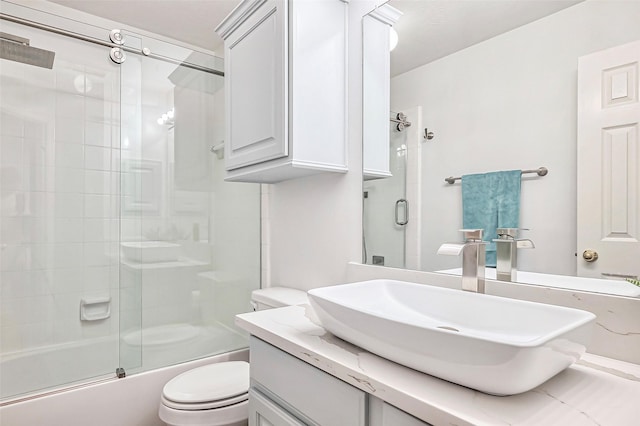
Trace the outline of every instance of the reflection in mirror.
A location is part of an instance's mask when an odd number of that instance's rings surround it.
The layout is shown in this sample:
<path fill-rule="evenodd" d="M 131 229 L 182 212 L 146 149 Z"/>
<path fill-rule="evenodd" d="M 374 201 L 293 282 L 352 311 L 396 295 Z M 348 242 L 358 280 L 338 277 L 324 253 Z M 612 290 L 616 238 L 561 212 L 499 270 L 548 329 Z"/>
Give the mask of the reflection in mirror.
<path fill-rule="evenodd" d="M 363 208 L 365 263 L 377 265 L 404 268 L 406 255 L 405 251 L 407 220 L 408 213 L 406 197 L 407 160 L 407 133 L 399 131 L 392 131 L 390 137 L 390 155 L 389 159 L 391 176 L 387 178 L 365 181 L 363 187 Z M 366 252 L 371 251 L 371 256 Z"/>
<path fill-rule="evenodd" d="M 463 182 L 447 183 L 444 178 L 547 167 L 549 175 L 522 174 L 520 184 L 518 224 L 497 226 L 525 228 L 517 237 L 533 240 L 535 248 L 517 251 L 517 281 L 628 296 L 640 296 L 640 288 L 629 282 L 640 275 L 640 173 L 638 75 L 640 56 L 640 1 L 477 1 L 471 2 L 390 0 L 388 4 L 404 13 L 394 27 L 400 37 L 396 49 L 391 53 L 390 112 L 390 163 L 394 176 L 364 182 L 364 239 L 368 265 L 385 258 L 384 265 L 428 271 L 459 271 L 461 258 L 435 255 L 441 243 L 461 241 L 459 229 L 463 228 Z M 405 176 L 404 194 L 387 195 L 378 205 L 378 197 L 397 175 Z M 396 224 L 396 200 L 408 200 L 408 225 Z M 392 120 L 401 111 L 412 125 L 399 132 Z M 407 169 L 396 171 L 400 151 Z M 390 243 L 393 235 L 402 234 L 404 243 Z M 487 278 L 495 277 L 495 269 L 487 267 Z M 436 135 L 433 139 L 424 138 L 426 129 Z"/>

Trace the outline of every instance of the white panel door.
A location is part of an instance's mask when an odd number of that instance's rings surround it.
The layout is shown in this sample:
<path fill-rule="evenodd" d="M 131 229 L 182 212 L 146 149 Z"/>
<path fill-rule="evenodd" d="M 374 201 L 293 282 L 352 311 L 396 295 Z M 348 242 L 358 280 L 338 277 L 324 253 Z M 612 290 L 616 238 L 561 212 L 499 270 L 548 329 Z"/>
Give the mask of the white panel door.
<path fill-rule="evenodd" d="M 287 13 L 285 1 L 277 0 L 267 0 L 225 40 L 226 123 L 227 133 L 225 144 L 225 164 L 227 171 L 273 159 L 288 155 L 287 132 L 287 69 L 286 65 L 287 51 Z"/>
<path fill-rule="evenodd" d="M 640 40 L 579 58 L 578 71 L 578 98 L 577 201 L 577 271 L 579 276 L 607 278 L 628 276 L 635 277 L 640 276 L 640 169 L 639 127 L 640 117 L 639 88 Z M 588 251 L 597 252 L 597 259 L 589 262 L 590 255 Z"/>

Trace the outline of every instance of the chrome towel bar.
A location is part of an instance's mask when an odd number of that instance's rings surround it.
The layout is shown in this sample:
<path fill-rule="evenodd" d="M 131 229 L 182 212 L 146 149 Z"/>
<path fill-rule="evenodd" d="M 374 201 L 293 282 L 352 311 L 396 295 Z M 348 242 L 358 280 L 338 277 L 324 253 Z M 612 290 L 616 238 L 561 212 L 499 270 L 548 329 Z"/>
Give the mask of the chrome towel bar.
<path fill-rule="evenodd" d="M 545 167 L 541 167 L 537 169 L 527 170 L 522 170 L 522 174 L 529 173 L 535 173 L 539 176 L 544 176 L 548 174 L 548 169 Z M 452 176 L 444 179 L 446 183 L 453 184 L 456 180 L 460 180 L 463 178 L 459 177 L 454 177 Z"/>

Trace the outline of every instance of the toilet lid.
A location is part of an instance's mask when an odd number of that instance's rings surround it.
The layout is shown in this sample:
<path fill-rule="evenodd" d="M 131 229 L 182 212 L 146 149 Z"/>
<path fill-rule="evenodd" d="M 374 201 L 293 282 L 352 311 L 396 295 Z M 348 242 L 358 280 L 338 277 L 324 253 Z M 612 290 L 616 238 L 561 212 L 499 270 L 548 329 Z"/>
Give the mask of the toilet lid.
<path fill-rule="evenodd" d="M 226 400 L 247 393 L 249 388 L 249 363 L 242 361 L 232 361 L 212 364 L 190 370 L 175 377 L 166 384 L 163 389 L 163 396 L 167 400 L 182 404 L 195 404 Z"/>
<path fill-rule="evenodd" d="M 163 405 L 172 409 L 186 411 L 197 411 L 212 410 L 232 406 L 239 406 L 246 405 L 248 398 L 248 392 L 228 399 L 209 402 L 197 403 L 182 403 L 169 400 L 163 395 L 161 397 L 161 401 Z"/>

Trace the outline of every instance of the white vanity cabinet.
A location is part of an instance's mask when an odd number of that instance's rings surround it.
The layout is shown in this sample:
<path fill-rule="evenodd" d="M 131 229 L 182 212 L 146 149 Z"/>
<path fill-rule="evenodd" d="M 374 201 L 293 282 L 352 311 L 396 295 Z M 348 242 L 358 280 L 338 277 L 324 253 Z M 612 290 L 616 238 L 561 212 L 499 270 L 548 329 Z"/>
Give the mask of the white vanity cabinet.
<path fill-rule="evenodd" d="M 348 4 L 346 0 L 244 0 L 215 30 L 224 40 L 225 82 L 225 163 L 227 180 L 266 183 L 272 183 L 320 172 L 347 172 L 346 120 L 347 112 L 346 69 Z"/>
<path fill-rule="evenodd" d="M 249 426 L 263 425 L 284 426 L 294 425 L 349 426 L 364 426 L 366 422 L 366 393 L 306 363 L 255 337 L 251 337 L 250 346 L 250 363 L 251 385 L 249 400 Z"/>
<path fill-rule="evenodd" d="M 254 389 L 251 389 L 249 393 L 249 426 L 306 426 L 300 421 L 272 400 Z"/>
<path fill-rule="evenodd" d="M 331 426 L 430 426 L 426 423 L 373 396 L 366 393 L 312 366 L 257 338 L 252 336 L 250 343 L 250 360 L 251 388 L 249 394 L 249 426 L 301 426 L 308 425 Z"/>
<path fill-rule="evenodd" d="M 403 411 L 379 399 L 369 395 L 369 426 L 431 426 L 431 425 L 418 419 Z"/>

